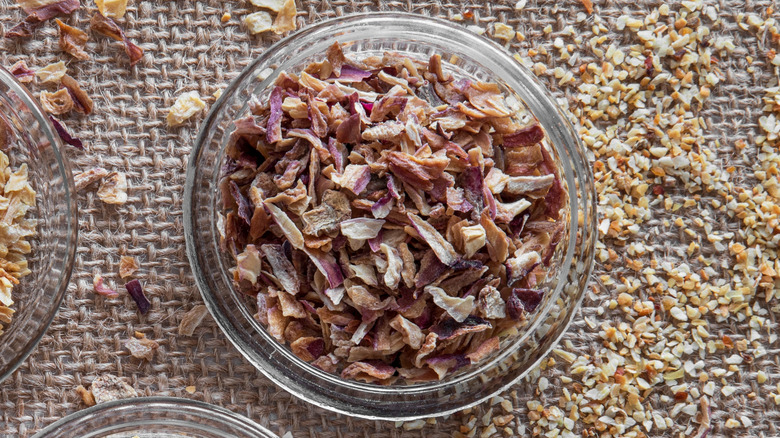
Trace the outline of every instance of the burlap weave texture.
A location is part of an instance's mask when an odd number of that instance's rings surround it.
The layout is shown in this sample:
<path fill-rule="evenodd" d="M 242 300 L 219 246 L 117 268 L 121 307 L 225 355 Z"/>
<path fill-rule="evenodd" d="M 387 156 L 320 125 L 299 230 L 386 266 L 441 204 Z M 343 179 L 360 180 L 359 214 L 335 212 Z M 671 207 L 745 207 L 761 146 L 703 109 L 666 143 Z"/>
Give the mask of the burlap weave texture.
<path fill-rule="evenodd" d="M 97 166 L 126 172 L 131 186 L 128 203 L 120 207 L 103 204 L 90 189 L 79 195 L 80 235 L 77 259 L 68 293 L 58 314 L 36 351 L 14 375 L 0 385 L 0 436 L 28 437 L 43 427 L 84 407 L 73 388 L 88 384 L 103 372 L 124 376 L 142 394 L 188 397 L 216 404 L 252 418 L 280 435 L 289 430 L 296 437 L 448 437 L 469 418 L 458 414 L 418 431 L 405 431 L 389 423 L 358 420 L 332 414 L 295 399 L 262 376 L 231 347 L 209 316 L 192 338 L 175 334 L 182 315 L 201 301 L 190 272 L 184 249 L 182 203 L 187 159 L 203 116 L 173 130 L 164 124 L 167 110 L 182 92 L 196 90 L 212 104 L 212 93 L 223 87 L 278 36 L 249 37 L 239 18 L 255 9 L 245 0 L 157 1 L 131 0 L 125 23 L 127 35 L 147 52 L 142 62 L 130 68 L 119 43 L 95 36 L 88 42 L 89 61 L 77 62 L 58 50 L 56 25 L 49 23 L 37 30 L 34 37 L 20 42 L 0 39 L 0 64 L 7 67 L 22 59 L 35 68 L 63 59 L 69 60 L 69 68 L 95 101 L 95 114 L 65 120 L 87 144 L 86 151 L 67 150 L 75 171 Z M 530 47 L 546 46 L 550 54 L 546 60 L 550 67 L 561 65 L 552 46 L 554 38 L 568 23 L 583 31 L 593 20 L 577 25 L 574 16 L 583 10 L 580 1 L 530 1 L 521 12 L 514 9 L 515 2 L 302 0 L 298 1 L 299 25 L 354 12 L 394 9 L 448 18 L 471 11 L 474 17 L 463 22 L 485 28 L 498 21 L 510 24 L 527 36 L 524 42 L 514 41 L 508 49 L 525 54 Z M 761 11 L 774 2 L 721 0 L 726 32 L 734 36 L 737 50 L 720 64 L 727 76 L 701 113 L 710 124 L 709 139 L 720 140 L 722 159 L 738 167 L 745 164 L 733 151 L 734 140 L 756 136 L 762 89 L 771 82 L 768 68 L 747 73 L 747 55 L 754 57 L 759 68 L 764 59 L 753 36 L 736 28 L 736 14 L 741 11 Z M 717 396 L 712 400 L 715 435 L 777 436 L 778 411 L 767 395 L 772 388 L 757 388 L 755 379 L 745 380 L 732 397 Z M 121 303 L 110 303 L 92 292 L 92 277 L 99 272 L 114 285 L 120 255 L 134 255 L 143 266 L 136 276 L 144 283 L 153 308 L 147 316 L 140 316 L 129 296 Z M 596 6 L 596 13 L 608 22 L 623 14 L 641 17 L 661 2 L 642 0 L 629 3 L 610 1 Z M 136 330 L 161 343 L 152 363 L 130 357 L 122 344 Z M 602 344 L 597 332 L 578 319 L 567 334 L 579 355 L 592 352 Z M 597 307 L 614 292 L 596 283 L 586 299 L 581 314 L 598 320 Z M 780 377 L 777 345 L 767 345 L 769 354 L 750 366 L 752 373 L 762 368 L 771 377 Z M 0 0 L 0 25 L 7 30 L 23 17 L 22 11 L 9 0 Z M 535 396 L 533 384 L 519 383 L 515 405 L 518 421 L 526 421 L 526 401 Z M 671 256 L 691 243 L 687 236 L 670 232 L 657 235 Z M 711 333 L 746 334 L 746 323 L 712 321 Z M 753 419 L 753 429 L 728 431 L 721 424 L 737 413 Z M 85 0 L 85 6 L 67 21 L 86 29 L 94 6 Z M 553 383 L 566 369 L 560 366 L 542 373 Z M 662 411 L 672 408 L 656 394 L 648 402 Z M 717 229 L 735 231 L 737 225 L 725 219 L 713 224 Z M 722 356 L 707 357 L 707 366 L 723 366 Z M 545 78 L 560 97 L 568 97 L 552 78 Z M 622 32 L 606 34 L 618 43 L 628 42 Z M 546 392 L 549 401 L 561 396 L 558 388 Z M 648 225 L 650 229 L 665 217 L 660 211 Z M 227 23 L 220 22 L 225 11 L 233 15 Z M 582 63 L 595 59 L 583 50 Z M 196 393 L 188 395 L 184 387 L 196 386 Z M 683 431 L 688 423 L 687 417 L 679 426 Z M 551 24 L 552 34 L 542 31 Z M 597 265 L 595 275 L 605 272 Z M 476 409 L 480 415 L 488 405 Z"/>

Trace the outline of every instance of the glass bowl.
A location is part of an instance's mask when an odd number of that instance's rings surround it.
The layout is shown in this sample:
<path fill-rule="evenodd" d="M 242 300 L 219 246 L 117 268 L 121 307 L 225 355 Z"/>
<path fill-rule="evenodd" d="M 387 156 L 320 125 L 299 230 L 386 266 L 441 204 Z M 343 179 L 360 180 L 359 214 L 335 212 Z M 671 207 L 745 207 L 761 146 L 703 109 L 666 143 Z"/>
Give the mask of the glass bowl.
<path fill-rule="evenodd" d="M 169 438 L 178 437 L 201 438 L 278 438 L 278 436 L 245 417 L 222 408 L 202 402 L 187 399 L 170 397 L 141 397 L 117 400 L 100 404 L 74 413 L 54 423 L 37 433 L 33 438 L 110 438 Z"/>
<path fill-rule="evenodd" d="M 591 272 L 596 234 L 596 201 L 592 174 L 575 131 L 542 84 L 498 45 L 449 22 L 412 14 L 372 12 L 333 19 L 310 26 L 270 47 L 235 79 L 216 103 L 204 123 L 191 155 L 187 172 L 184 213 L 187 253 L 199 288 L 208 308 L 227 337 L 250 362 L 273 381 L 297 397 L 329 410 L 364 418 L 404 421 L 448 414 L 476 404 L 502 391 L 527 374 L 556 345 L 576 314 Z M 298 73 L 307 62 L 323 59 L 327 48 L 337 41 L 346 45 L 344 53 L 367 56 L 390 50 L 426 61 L 435 52 L 451 62 L 450 70 L 457 75 L 498 83 L 503 92 L 516 97 L 539 121 L 547 135 L 547 146 L 558 165 L 562 181 L 568 194 L 563 213 L 567 227 L 556 251 L 545 285 L 549 291 L 522 333 L 504 345 L 496 354 L 463 371 L 429 383 L 381 386 L 346 380 L 318 369 L 299 359 L 285 346 L 275 341 L 253 317 L 255 310 L 247 297 L 234 289 L 228 269 L 232 267 L 233 259 L 220 251 L 217 217 L 220 212 L 218 182 L 226 145 L 235 120 L 247 114 L 250 96 L 265 97 L 278 73 L 285 71 Z"/>
<path fill-rule="evenodd" d="M 36 192 L 36 206 L 28 211 L 27 216 L 37 221 L 37 235 L 29 239 L 32 249 L 27 258 L 32 273 L 22 278 L 12 291 L 15 313 L 10 324 L 3 324 L 4 333 L 0 337 L 0 380 L 5 379 L 18 368 L 36 346 L 53 319 L 64 296 L 71 274 L 77 245 L 78 219 L 71 171 L 66 159 L 60 153 L 61 141 L 49 119 L 26 88 L 20 84 L 12 74 L 0 67 L 0 123 L 4 123 L 11 138 L 10 145 L 6 151 L 13 169 L 18 168 L 23 163 L 27 164 L 30 184 Z"/>

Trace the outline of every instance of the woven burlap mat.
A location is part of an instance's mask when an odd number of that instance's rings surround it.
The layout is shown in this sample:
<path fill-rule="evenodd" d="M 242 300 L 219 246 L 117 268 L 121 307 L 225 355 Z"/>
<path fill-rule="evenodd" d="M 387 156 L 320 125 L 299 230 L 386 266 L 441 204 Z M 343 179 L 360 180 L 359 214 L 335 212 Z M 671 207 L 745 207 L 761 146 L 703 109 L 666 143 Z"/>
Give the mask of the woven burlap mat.
<path fill-rule="evenodd" d="M 56 319 L 36 350 L 14 375 L 0 384 L 0 435 L 25 437 L 63 417 L 84 408 L 74 389 L 107 372 L 125 377 L 141 394 L 182 396 L 217 404 L 252 418 L 280 435 L 290 430 L 295 437 L 447 437 L 469 420 L 470 415 L 455 415 L 416 431 L 405 431 L 390 423 L 365 421 L 335 415 L 293 398 L 262 376 L 231 347 L 209 316 L 193 337 L 176 336 L 181 315 L 201 301 L 190 272 L 184 249 L 182 206 L 186 164 L 202 115 L 179 129 L 166 128 L 166 112 L 180 93 L 196 89 L 204 97 L 224 86 L 278 37 L 249 37 L 239 18 L 254 9 L 245 0 L 131 1 L 125 23 L 128 36 L 146 50 L 146 57 L 131 69 L 118 43 L 94 36 L 87 45 L 93 59 L 78 63 L 58 50 L 56 26 L 49 22 L 23 43 L 0 40 L 0 63 L 7 67 L 20 59 L 35 67 L 69 58 L 69 68 L 96 102 L 94 114 L 65 120 L 87 144 L 86 151 L 67 150 L 76 171 L 98 166 L 126 172 L 131 183 L 128 204 L 119 207 L 102 204 L 91 190 L 79 195 L 80 240 L 71 283 Z M 515 1 L 408 1 L 298 0 L 299 25 L 349 13 L 380 10 L 408 11 L 448 18 L 471 11 L 474 16 L 463 23 L 485 27 L 494 21 L 506 22 L 526 34 L 525 42 L 514 41 L 509 49 L 524 54 L 532 47 L 548 47 L 548 66 L 561 65 L 552 46 L 555 36 L 568 24 L 590 39 L 593 17 L 577 25 L 574 17 L 584 9 L 578 1 L 530 1 L 520 13 L 514 9 Z M 725 33 L 734 36 L 735 54 L 720 62 L 727 78 L 701 113 L 711 124 L 709 139 L 720 140 L 722 160 L 735 160 L 732 145 L 737 138 L 751 139 L 756 132 L 762 91 L 771 76 L 761 68 L 747 74 L 747 55 L 762 60 L 755 37 L 736 28 L 736 14 L 741 11 L 761 12 L 773 2 L 720 0 Z M 737 380 L 738 391 L 727 399 L 717 394 L 713 401 L 713 419 L 716 435 L 728 434 L 722 423 L 738 413 L 753 419 L 754 427 L 733 432 L 745 436 L 776 436 L 780 415 L 768 395 L 772 389 Z M 114 285 L 120 255 L 134 255 L 141 263 L 140 277 L 153 303 L 152 312 L 141 318 L 129 296 L 119 305 L 95 296 L 91 283 L 94 274 L 100 273 Z M 596 5 L 596 13 L 608 23 L 625 13 L 640 18 L 661 2 L 642 0 L 628 3 L 611 1 Z M 591 329 L 578 318 L 567 336 L 577 354 L 592 353 L 602 345 L 597 329 Z M 161 344 L 152 363 L 130 357 L 121 344 L 137 330 Z M 616 292 L 596 284 L 585 300 L 581 314 L 599 320 L 597 307 Z M 527 422 L 526 401 L 534 397 L 535 384 L 519 383 L 514 405 L 518 422 Z M 24 16 L 11 0 L 0 1 L 0 24 L 7 30 Z M 777 345 L 767 345 L 769 353 L 751 366 L 751 370 L 763 369 L 772 377 L 778 375 Z M 542 372 L 553 384 L 544 396 L 554 405 L 561 393 L 558 377 L 566 368 L 560 366 Z M 711 333 L 746 334 L 747 323 L 709 321 Z M 670 255 L 691 243 L 677 232 L 659 235 Z M 89 0 L 67 22 L 86 29 L 94 7 Z M 669 409 L 673 404 L 656 395 L 647 399 L 659 413 Z M 718 354 L 706 357 L 707 366 L 723 366 L 723 357 Z M 716 229 L 734 229 L 726 218 L 714 222 Z M 566 93 L 550 78 L 549 85 L 563 98 Z M 686 416 L 674 432 L 675 437 L 689 424 Z M 665 217 L 659 208 L 648 228 Z M 605 34 L 620 45 L 623 33 Z M 225 12 L 233 14 L 227 24 L 220 21 Z M 193 395 L 184 390 L 188 385 L 197 388 Z M 487 409 L 487 404 L 476 409 L 478 416 Z M 594 59 L 587 53 L 582 53 L 583 61 Z M 608 318 L 619 318 L 619 313 L 606 313 Z M 604 267 L 597 266 L 596 275 L 604 273 Z M 753 390 L 759 397 L 746 397 Z M 542 32 L 550 24 L 552 33 Z"/>

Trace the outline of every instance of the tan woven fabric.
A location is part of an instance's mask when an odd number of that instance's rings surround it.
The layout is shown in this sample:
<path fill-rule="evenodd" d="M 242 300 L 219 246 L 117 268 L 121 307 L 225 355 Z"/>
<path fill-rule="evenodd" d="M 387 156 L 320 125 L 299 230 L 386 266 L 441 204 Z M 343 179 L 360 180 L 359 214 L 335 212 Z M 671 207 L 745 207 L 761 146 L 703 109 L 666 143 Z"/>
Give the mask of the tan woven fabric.
<path fill-rule="evenodd" d="M 226 85 L 249 61 L 276 40 L 276 36 L 250 37 L 239 18 L 253 8 L 245 0 L 197 0 L 153 1 L 131 0 L 125 26 L 128 36 L 147 51 L 143 60 L 131 69 L 119 43 L 93 35 L 86 49 L 94 58 L 82 63 L 69 58 L 69 68 L 95 101 L 95 114 L 65 120 L 87 144 L 85 152 L 67 149 L 75 171 L 97 166 L 125 171 L 131 184 L 129 203 L 120 207 L 105 205 L 89 190 L 79 196 L 80 242 L 71 285 L 57 317 L 36 351 L 14 375 L 0 385 L 0 435 L 26 437 L 43 427 L 84 407 L 74 389 L 78 384 L 88 386 L 95 377 L 106 372 L 126 377 L 141 394 L 182 396 L 217 404 L 250 417 L 280 434 L 291 430 L 295 437 L 448 437 L 469 419 L 469 415 L 456 415 L 420 430 L 407 432 L 389 423 L 363 421 L 335 415 L 294 399 L 262 376 L 231 347 L 209 316 L 192 338 L 175 335 L 182 315 L 201 301 L 186 260 L 182 224 L 182 202 L 187 158 L 202 116 L 178 129 L 167 129 L 164 119 L 168 108 L 183 91 L 198 90 L 203 97 Z M 525 54 L 530 47 L 543 45 L 550 50 L 549 65 L 558 65 L 551 42 L 567 23 L 590 38 L 589 25 L 575 24 L 574 18 L 583 8 L 578 1 L 529 1 L 522 13 L 514 10 L 515 1 L 471 2 L 460 0 L 408 1 L 298 0 L 299 25 L 356 11 L 397 10 L 447 17 L 470 10 L 475 16 L 463 23 L 484 26 L 496 21 L 507 22 L 527 35 L 525 43 L 514 41 L 511 48 Z M 731 153 L 735 138 L 749 138 L 756 133 L 761 89 L 769 83 L 768 73 L 745 73 L 747 54 L 763 61 L 754 37 L 735 28 L 735 15 L 740 10 L 763 11 L 772 1 L 719 1 L 737 48 L 735 54 L 720 64 L 728 78 L 705 108 L 704 117 L 713 124 L 709 135 L 721 141 L 724 160 L 737 159 Z M 717 395 L 713 401 L 713 419 L 716 435 L 727 434 L 722 422 L 739 413 L 752 419 L 755 427 L 734 432 L 743 436 L 776 436 L 780 415 L 768 395 L 773 386 L 759 388 L 746 380 L 730 399 Z M 99 272 L 113 285 L 116 281 L 120 255 L 135 255 L 142 265 L 136 276 L 144 283 L 153 308 L 147 316 L 139 316 L 129 296 L 120 304 L 110 304 L 92 292 L 92 275 Z M 68 57 L 58 49 L 56 27 L 50 22 L 36 31 L 34 38 L 18 43 L 0 39 L 0 63 L 6 67 L 23 58 L 34 68 Z M 152 364 L 130 357 L 121 344 L 137 329 L 161 344 Z M 595 9 L 607 21 L 625 13 L 640 17 L 661 3 L 652 0 L 627 3 L 609 1 Z M 597 331 L 577 321 L 568 334 L 579 355 L 593 351 L 602 344 Z M 598 319 L 597 307 L 615 292 L 596 284 L 584 303 L 582 314 Z M 535 387 L 522 383 L 516 386 L 515 411 L 520 422 L 527 422 L 526 401 L 534 396 Z M 0 23 L 6 30 L 22 18 L 22 11 L 9 0 L 0 0 Z M 778 377 L 777 345 L 768 346 L 770 354 L 751 366 L 752 372 L 762 368 L 772 377 Z M 669 255 L 689 244 L 688 238 L 675 233 L 658 235 Z M 566 369 L 561 367 L 542 372 L 554 385 L 545 393 L 548 404 L 561 396 L 558 377 Z M 710 333 L 745 335 L 746 324 L 712 322 Z M 94 6 L 89 0 L 84 7 L 66 21 L 86 29 Z M 663 400 L 661 388 L 648 401 L 662 413 L 674 404 Z M 722 356 L 707 357 L 707 366 L 723 366 Z M 724 220 L 714 227 L 732 230 L 738 228 Z M 688 417 L 681 417 L 678 433 L 688 427 Z M 227 24 L 219 21 L 226 11 L 233 15 Z M 554 32 L 546 36 L 541 30 L 549 24 Z M 648 228 L 664 217 L 659 211 Z M 197 387 L 193 395 L 184 391 L 188 385 Z M 489 406 L 485 405 L 475 411 L 479 417 Z M 607 34 L 618 42 L 624 39 L 617 34 Z M 608 318 L 619 319 L 619 313 L 606 313 Z M 584 62 L 593 57 L 582 52 Z M 753 390 L 758 397 L 746 397 Z"/>

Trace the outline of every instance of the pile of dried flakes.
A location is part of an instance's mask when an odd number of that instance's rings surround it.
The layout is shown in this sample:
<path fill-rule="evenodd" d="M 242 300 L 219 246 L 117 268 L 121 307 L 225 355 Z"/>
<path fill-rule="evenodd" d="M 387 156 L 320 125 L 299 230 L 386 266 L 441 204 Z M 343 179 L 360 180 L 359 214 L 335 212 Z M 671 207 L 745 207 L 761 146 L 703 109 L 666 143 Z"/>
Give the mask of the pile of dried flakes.
<path fill-rule="evenodd" d="M 456 437 L 507 435 L 559 437 L 590 436 L 640 437 L 671 433 L 675 436 L 700 437 L 755 425 L 747 406 L 719 410 L 738 389 L 750 400 L 768 397 L 780 405 L 780 383 L 775 389 L 768 371 L 751 367 L 778 340 L 771 328 L 771 314 L 780 310 L 776 300 L 780 297 L 778 150 L 780 143 L 780 56 L 775 56 L 780 37 L 771 7 L 758 13 L 734 14 L 737 23 L 725 22 L 728 13 L 701 1 L 683 1 L 677 6 L 662 5 L 646 14 L 625 15 L 607 19 L 579 12 L 576 21 L 554 32 L 551 26 L 544 28 L 555 50 L 539 45 L 515 57 L 539 75 L 554 81 L 572 99 L 559 101 L 569 108 L 593 163 L 599 202 L 599 242 L 596 255 L 597 275 L 586 305 L 598 306 L 597 317 L 585 317 L 586 329 L 597 332 L 602 344 L 581 355 L 584 346 L 567 339 L 526 381 L 535 385 L 536 401 L 514 391 L 461 414 L 463 423 Z M 762 68 L 773 73 L 763 96 L 763 113 L 756 122 L 761 132 L 725 146 L 713 139 L 717 131 L 703 120 L 708 100 L 727 75 L 720 68 L 737 47 L 730 33 L 737 27 L 754 35 L 763 59 L 746 58 L 749 74 Z M 507 42 L 510 32 L 497 23 L 492 36 Z M 634 45 L 618 45 L 610 31 L 617 31 Z M 425 421 L 403 424 L 408 430 L 424 427 Z M 554 59 L 558 67 L 549 68 L 544 59 Z M 740 169 L 729 162 L 753 164 Z M 516 4 L 521 11 L 527 1 Z"/>

